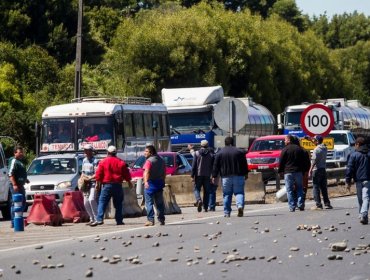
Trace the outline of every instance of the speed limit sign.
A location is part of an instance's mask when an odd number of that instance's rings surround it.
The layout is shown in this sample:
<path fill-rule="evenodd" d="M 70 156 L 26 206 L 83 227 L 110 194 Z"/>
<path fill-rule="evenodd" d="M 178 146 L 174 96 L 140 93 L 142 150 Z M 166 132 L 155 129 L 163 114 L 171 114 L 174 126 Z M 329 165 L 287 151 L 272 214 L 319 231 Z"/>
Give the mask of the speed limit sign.
<path fill-rule="evenodd" d="M 302 113 L 300 121 L 301 122 L 301 126 L 303 130 L 306 134 L 310 136 L 319 135 L 325 136 L 329 134 L 332 129 L 334 125 L 334 119 L 332 111 L 324 105 L 320 104 L 313 104 L 306 108 Z"/>

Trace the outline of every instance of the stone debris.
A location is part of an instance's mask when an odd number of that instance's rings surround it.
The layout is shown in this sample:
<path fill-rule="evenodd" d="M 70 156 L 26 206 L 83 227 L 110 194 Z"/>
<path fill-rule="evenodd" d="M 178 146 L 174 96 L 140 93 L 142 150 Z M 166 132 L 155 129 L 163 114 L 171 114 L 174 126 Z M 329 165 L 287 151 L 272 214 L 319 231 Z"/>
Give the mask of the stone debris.
<path fill-rule="evenodd" d="M 224 273 L 229 271 L 226 269 L 221 269 L 221 272 L 225 272 Z"/>
<path fill-rule="evenodd" d="M 337 243 L 333 243 L 329 245 L 329 249 L 330 247 L 332 251 L 344 251 L 347 247 L 347 243 L 345 242 L 335 242 Z"/>
<path fill-rule="evenodd" d="M 105 247 L 101 247 L 100 250 L 104 251 L 106 248 Z"/>
<path fill-rule="evenodd" d="M 209 259 L 211 260 L 208 260 L 207 264 L 210 265 L 212 265 L 216 263 L 214 259 Z"/>
<path fill-rule="evenodd" d="M 169 261 L 172 262 L 178 262 L 178 258 L 170 258 Z"/>
<path fill-rule="evenodd" d="M 31 262 L 35 265 L 39 264 L 40 263 L 39 260 L 34 260 Z"/>
<path fill-rule="evenodd" d="M 299 251 L 299 248 L 297 247 L 292 247 L 291 246 L 290 251 Z"/>
<path fill-rule="evenodd" d="M 93 277 L 93 271 L 90 269 L 86 271 L 85 276 L 87 278 Z"/>
<path fill-rule="evenodd" d="M 15 274 L 21 274 L 21 270 L 17 270 L 16 269 Z"/>
<path fill-rule="evenodd" d="M 267 260 L 267 262 L 271 262 L 273 260 L 277 259 L 277 256 L 270 256 Z"/>
<path fill-rule="evenodd" d="M 138 264 L 141 264 L 141 261 L 139 259 L 135 258 L 130 261 L 131 264 L 136 264 L 134 265 Z"/>
<path fill-rule="evenodd" d="M 159 242 L 155 242 L 152 246 L 153 247 L 159 247 L 160 243 L 159 245 Z"/>
<path fill-rule="evenodd" d="M 49 269 L 54 269 L 57 267 L 53 264 L 48 264 L 47 267 Z"/>
<path fill-rule="evenodd" d="M 102 260 L 102 262 L 106 262 L 105 263 L 109 262 L 109 258 L 107 257 L 103 257 Z"/>
<path fill-rule="evenodd" d="M 47 267 L 47 265 L 41 265 L 41 269 L 46 269 Z"/>
<path fill-rule="evenodd" d="M 43 249 L 43 245 L 39 245 L 34 248 L 37 250 Z"/>
<path fill-rule="evenodd" d="M 160 257 L 158 257 L 153 260 L 157 261 L 162 261 L 162 258 Z"/>
<path fill-rule="evenodd" d="M 142 237 L 148 239 L 146 238 L 151 238 L 153 237 L 149 234 L 147 234 Z"/>
<path fill-rule="evenodd" d="M 183 236 L 182 233 L 178 233 L 180 234 L 177 236 L 182 237 Z"/>
<path fill-rule="evenodd" d="M 86 254 L 82 253 L 81 252 L 81 257 L 84 258 L 86 257 Z"/>
<path fill-rule="evenodd" d="M 335 260 L 336 259 L 336 255 L 328 255 L 327 258 L 329 260 Z"/>

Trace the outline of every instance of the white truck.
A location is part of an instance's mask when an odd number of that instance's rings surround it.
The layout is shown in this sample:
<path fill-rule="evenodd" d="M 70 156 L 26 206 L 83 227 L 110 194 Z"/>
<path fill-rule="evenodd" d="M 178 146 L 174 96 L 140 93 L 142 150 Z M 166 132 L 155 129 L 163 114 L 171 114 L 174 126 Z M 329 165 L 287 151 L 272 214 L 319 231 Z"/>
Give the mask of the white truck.
<path fill-rule="evenodd" d="M 1 143 L 0 144 L 0 208 L 2 215 L 3 219 L 8 220 L 10 219 L 11 199 L 11 195 L 9 189 L 9 181 L 7 165 L 4 152 Z"/>
<path fill-rule="evenodd" d="M 327 155 L 327 160 L 326 162 L 328 167 L 341 167 L 346 165 L 348 161 L 350 154 L 354 151 L 355 139 L 352 133 L 348 130 L 332 130 L 328 136 L 334 138 L 334 149 L 329 149 Z"/>

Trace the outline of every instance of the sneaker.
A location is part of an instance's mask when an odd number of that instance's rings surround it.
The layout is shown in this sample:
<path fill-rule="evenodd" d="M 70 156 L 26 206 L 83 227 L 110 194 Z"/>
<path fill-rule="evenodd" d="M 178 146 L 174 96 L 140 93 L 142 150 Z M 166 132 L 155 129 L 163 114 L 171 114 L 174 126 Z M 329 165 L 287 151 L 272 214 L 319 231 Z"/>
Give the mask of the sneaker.
<path fill-rule="evenodd" d="M 327 209 L 333 209 L 333 207 L 329 204 L 330 205 L 325 205 L 324 208 Z"/>
<path fill-rule="evenodd" d="M 200 212 L 202 211 L 202 207 L 203 205 L 202 201 L 198 201 L 197 204 L 197 211 Z"/>
<path fill-rule="evenodd" d="M 368 217 L 366 217 L 362 216 L 360 220 L 360 223 L 364 225 L 368 224 Z"/>
<path fill-rule="evenodd" d="M 238 208 L 238 212 L 237 216 L 239 217 L 243 217 L 243 208 L 241 207 Z"/>
<path fill-rule="evenodd" d="M 92 222 L 89 224 L 89 226 L 94 227 L 98 225 L 98 222 L 96 221 Z"/>
<path fill-rule="evenodd" d="M 165 221 L 159 221 L 159 223 L 162 227 L 163 226 L 165 225 Z"/>
<path fill-rule="evenodd" d="M 309 209 L 313 210 L 323 210 L 323 208 L 319 206 L 314 206 Z"/>
<path fill-rule="evenodd" d="M 152 221 L 148 221 L 143 225 L 146 226 L 154 226 L 154 222 Z"/>
<path fill-rule="evenodd" d="M 230 213 L 227 214 L 226 212 L 224 215 L 224 217 L 229 218 L 230 218 Z"/>
<path fill-rule="evenodd" d="M 298 207 L 298 208 L 300 211 L 304 211 L 305 210 L 304 206 L 300 206 L 302 207 Z"/>

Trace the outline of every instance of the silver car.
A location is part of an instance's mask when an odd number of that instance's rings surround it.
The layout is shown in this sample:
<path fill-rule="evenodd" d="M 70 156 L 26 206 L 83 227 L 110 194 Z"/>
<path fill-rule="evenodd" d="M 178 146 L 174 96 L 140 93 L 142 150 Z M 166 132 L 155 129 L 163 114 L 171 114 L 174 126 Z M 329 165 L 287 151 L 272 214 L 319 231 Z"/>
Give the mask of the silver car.
<path fill-rule="evenodd" d="M 56 201 L 61 202 L 63 201 L 64 193 L 70 191 L 78 190 L 77 183 L 80 176 L 83 157 L 82 155 L 70 154 L 59 154 L 55 155 L 48 155 L 39 157 L 33 160 L 27 171 L 28 179 L 31 182 L 25 185 L 27 203 L 32 204 L 34 200 L 34 195 L 39 194 L 51 194 L 55 195 Z"/>

